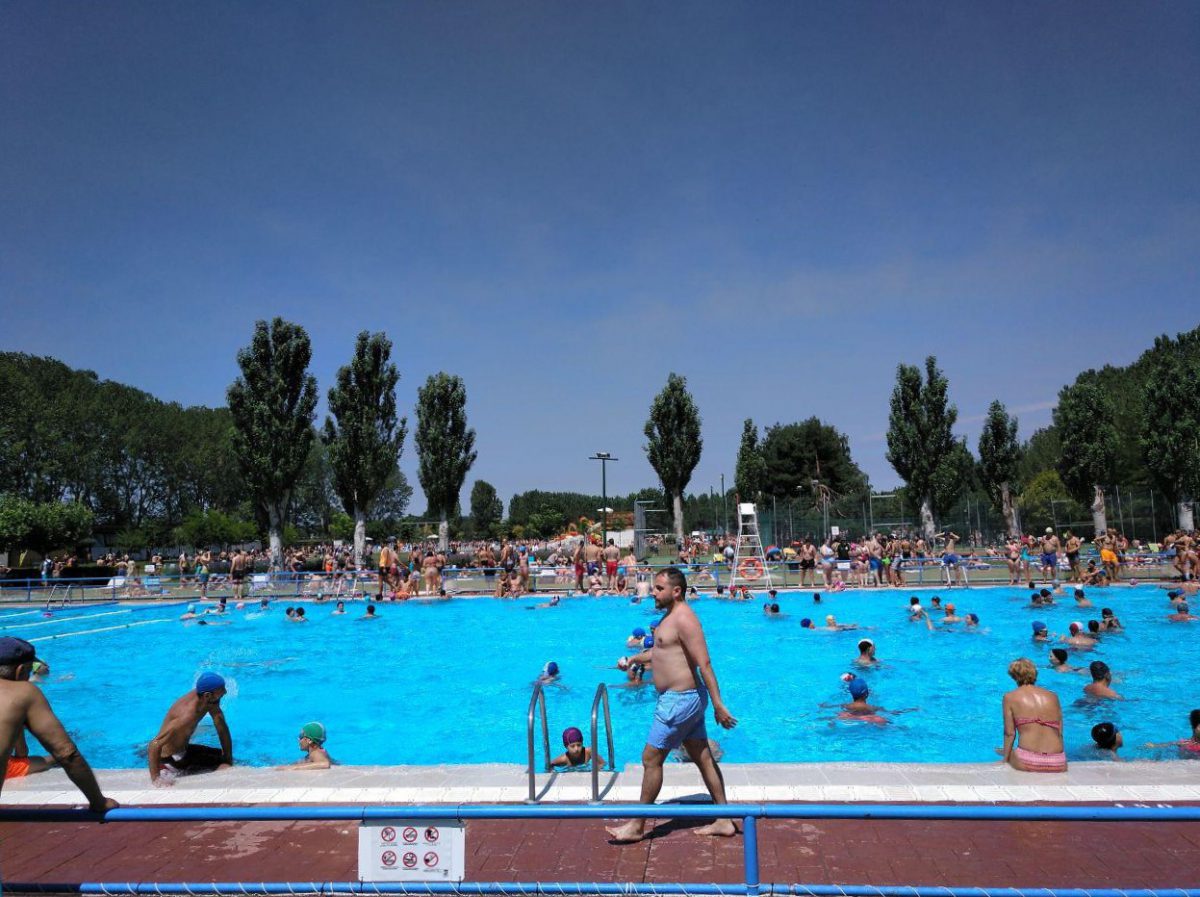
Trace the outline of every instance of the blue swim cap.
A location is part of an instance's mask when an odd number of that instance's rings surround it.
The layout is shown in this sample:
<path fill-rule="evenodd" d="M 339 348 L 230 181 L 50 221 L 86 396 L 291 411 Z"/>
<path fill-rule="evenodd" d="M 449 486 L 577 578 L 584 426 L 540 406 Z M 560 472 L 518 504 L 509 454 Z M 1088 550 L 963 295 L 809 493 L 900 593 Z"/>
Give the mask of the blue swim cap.
<path fill-rule="evenodd" d="M 553 661 L 549 661 L 543 668 L 543 674 L 547 676 L 556 676 L 559 672 L 559 667 L 557 663 Z"/>
<path fill-rule="evenodd" d="M 979 624 L 979 618 L 977 614 L 973 613 L 967 613 L 967 619 L 971 622 L 975 624 Z"/>
<path fill-rule="evenodd" d="M 1167 596 L 1170 600 L 1182 594 L 1180 590 L 1171 590 L 1167 592 Z"/>
<path fill-rule="evenodd" d="M 195 689 L 198 695 L 214 692 L 225 687 L 225 680 L 218 674 L 211 672 L 204 672 L 197 678 Z"/>
<path fill-rule="evenodd" d="M 643 640 L 642 644 L 644 648 L 648 649 L 654 647 L 655 641 L 653 636 L 646 636 Z"/>
<path fill-rule="evenodd" d="M 649 624 L 649 628 L 652 633 L 660 624 L 662 620 L 657 620 Z"/>
<path fill-rule="evenodd" d="M 857 677 L 850 680 L 848 687 L 851 695 L 855 700 L 865 698 L 869 692 L 869 688 L 865 680 Z"/>
<path fill-rule="evenodd" d="M 1045 623 L 1041 621 L 1033 621 L 1031 625 L 1034 632 L 1039 632 L 1044 631 L 1048 628 Z"/>
<path fill-rule="evenodd" d="M 187 612 L 190 613 L 194 613 L 196 609 L 196 605 L 194 604 L 189 604 L 187 607 Z"/>
<path fill-rule="evenodd" d="M 812 620 L 809 618 L 803 618 L 800 622 L 801 628 L 809 628 L 812 624 Z"/>
<path fill-rule="evenodd" d="M 646 635 L 646 630 L 641 627 L 637 627 L 632 630 L 632 636 L 636 638 L 644 638 Z"/>

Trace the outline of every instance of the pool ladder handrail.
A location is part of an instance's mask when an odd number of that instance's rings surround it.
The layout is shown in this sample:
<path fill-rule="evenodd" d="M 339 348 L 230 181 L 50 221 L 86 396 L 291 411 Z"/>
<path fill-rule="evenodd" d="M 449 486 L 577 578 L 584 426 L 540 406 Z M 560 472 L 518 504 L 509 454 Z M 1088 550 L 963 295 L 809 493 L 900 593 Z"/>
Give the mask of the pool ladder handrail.
<path fill-rule="evenodd" d="M 535 760 L 534 727 L 535 711 L 540 711 L 540 716 L 544 757 L 544 771 L 551 772 L 549 738 L 545 696 L 542 681 L 537 681 L 534 685 L 527 713 L 528 783 L 528 794 L 527 803 L 537 803 Z"/>
<path fill-rule="evenodd" d="M 601 703 L 603 704 L 607 749 L 607 768 L 610 772 L 615 769 L 615 757 L 612 727 L 607 685 L 601 681 L 597 687 L 591 707 L 590 720 L 591 748 L 592 752 L 591 765 L 591 773 L 592 803 L 600 803 L 599 780 L 600 765 L 598 751 L 598 714 Z"/>

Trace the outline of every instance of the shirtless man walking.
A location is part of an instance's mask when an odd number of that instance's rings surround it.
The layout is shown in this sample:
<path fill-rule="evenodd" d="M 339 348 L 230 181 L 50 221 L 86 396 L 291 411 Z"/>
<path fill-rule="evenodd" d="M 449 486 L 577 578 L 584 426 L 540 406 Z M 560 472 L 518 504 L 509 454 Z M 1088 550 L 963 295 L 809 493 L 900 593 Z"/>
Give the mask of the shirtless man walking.
<path fill-rule="evenodd" d="M 224 678 L 214 673 L 206 672 L 198 677 L 195 688 L 175 701 L 166 715 L 159 732 L 149 744 L 148 761 L 151 780 L 155 785 L 167 785 L 173 782 L 161 776 L 165 768 L 179 774 L 215 771 L 233 765 L 232 739 L 219 701 L 226 693 Z M 189 743 L 199 724 L 205 716 L 210 716 L 221 744 L 221 748 Z"/>
<path fill-rule="evenodd" d="M 103 813 L 118 806 L 117 802 L 104 796 L 89 765 L 56 716 L 41 689 L 28 681 L 36 659 L 34 647 L 28 642 L 15 637 L 2 637 L 0 641 L 0 789 L 14 759 L 10 757 L 14 746 L 27 728 L 52 755 L 87 800 L 92 812 Z"/>
<path fill-rule="evenodd" d="M 736 721 L 723 703 L 700 622 L 686 601 L 686 578 L 676 567 L 663 570 L 654 578 L 653 591 L 656 609 L 665 613 L 656 630 L 653 651 L 653 674 L 658 696 L 654 718 L 642 757 L 644 772 L 640 801 L 652 805 L 660 792 L 663 780 L 663 763 L 670 752 L 681 745 L 699 769 L 706 787 L 716 804 L 726 804 L 723 778 L 711 751 L 705 725 L 705 713 L 710 697 L 716 722 L 726 729 L 735 727 Z M 645 834 L 645 820 L 637 817 L 618 827 L 605 828 L 617 843 L 631 843 L 641 840 Z M 697 834 L 732 837 L 737 831 L 732 819 L 724 818 L 697 829 Z"/>

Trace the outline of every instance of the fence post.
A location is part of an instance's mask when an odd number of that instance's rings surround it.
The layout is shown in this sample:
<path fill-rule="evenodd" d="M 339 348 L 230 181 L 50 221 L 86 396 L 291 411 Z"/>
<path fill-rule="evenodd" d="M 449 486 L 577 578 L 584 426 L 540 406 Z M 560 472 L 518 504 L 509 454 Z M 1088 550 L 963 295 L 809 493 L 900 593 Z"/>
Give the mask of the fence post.
<path fill-rule="evenodd" d="M 757 817 L 753 815 L 743 816 L 744 872 L 745 882 L 748 894 L 758 894 L 760 890 L 760 880 L 757 830 Z"/>

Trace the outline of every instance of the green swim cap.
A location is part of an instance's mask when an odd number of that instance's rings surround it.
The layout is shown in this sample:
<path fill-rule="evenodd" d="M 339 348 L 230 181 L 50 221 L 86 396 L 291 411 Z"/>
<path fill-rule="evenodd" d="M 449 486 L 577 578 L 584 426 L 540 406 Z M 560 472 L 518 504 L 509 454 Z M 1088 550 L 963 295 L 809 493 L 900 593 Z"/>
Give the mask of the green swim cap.
<path fill-rule="evenodd" d="M 323 744 L 327 736 L 325 727 L 322 723 L 314 721 L 305 724 L 301 730 L 300 735 L 307 738 L 315 743 L 319 745 Z"/>

